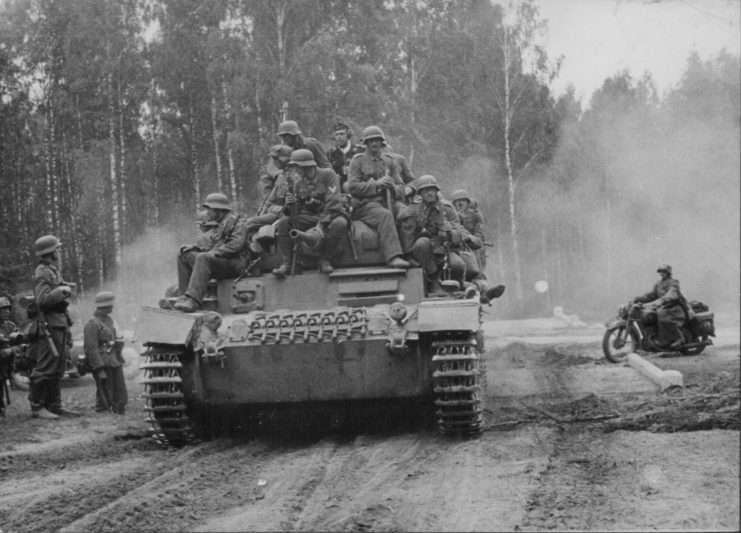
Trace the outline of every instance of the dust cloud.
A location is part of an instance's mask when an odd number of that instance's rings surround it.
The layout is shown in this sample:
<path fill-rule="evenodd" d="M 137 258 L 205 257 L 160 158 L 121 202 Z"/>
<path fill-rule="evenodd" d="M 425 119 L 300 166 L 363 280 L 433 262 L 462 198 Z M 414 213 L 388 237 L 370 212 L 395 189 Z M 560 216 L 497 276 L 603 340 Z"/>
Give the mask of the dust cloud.
<path fill-rule="evenodd" d="M 569 311 L 596 317 L 612 313 L 615 306 L 650 290 L 657 279 L 656 267 L 661 263 L 670 263 L 687 299 L 705 301 L 715 312 L 739 312 L 740 221 L 739 214 L 740 139 L 737 117 L 705 122 L 684 119 L 658 127 L 641 114 L 622 114 L 597 120 L 610 127 L 592 132 L 588 149 L 584 147 L 584 138 L 565 130 L 553 163 L 518 178 L 516 189 L 517 220 L 523 288 L 524 308 L 529 315 L 548 315 L 557 304 Z M 512 286 L 514 281 L 506 183 L 501 167 L 484 158 L 469 158 L 455 173 L 455 188 L 465 187 L 478 199 L 484 215 L 488 240 L 500 240 L 501 248 L 488 248 L 487 276 Z M 534 284 L 545 279 L 551 288 L 545 295 L 536 294 Z"/>

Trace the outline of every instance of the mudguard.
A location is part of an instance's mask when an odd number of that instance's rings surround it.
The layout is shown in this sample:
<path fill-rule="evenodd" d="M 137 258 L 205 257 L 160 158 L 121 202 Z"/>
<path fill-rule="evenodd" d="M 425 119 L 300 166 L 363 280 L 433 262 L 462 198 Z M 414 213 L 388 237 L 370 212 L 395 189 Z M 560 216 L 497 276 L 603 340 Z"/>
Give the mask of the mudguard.
<path fill-rule="evenodd" d="M 605 325 L 606 329 L 609 330 L 615 329 L 619 327 L 625 327 L 626 323 L 626 320 L 618 317 L 614 317 L 606 322 Z"/>
<path fill-rule="evenodd" d="M 417 331 L 422 332 L 445 331 L 477 331 L 480 326 L 480 306 L 478 300 L 470 299 L 445 300 L 441 299 L 427 299 L 419 302 L 417 318 Z"/>
<path fill-rule="evenodd" d="M 163 344 L 181 346 L 186 346 L 190 343 L 193 333 L 193 327 L 199 315 L 194 315 L 162 310 L 157 308 L 143 306 L 136 330 L 136 339 L 149 344 Z"/>

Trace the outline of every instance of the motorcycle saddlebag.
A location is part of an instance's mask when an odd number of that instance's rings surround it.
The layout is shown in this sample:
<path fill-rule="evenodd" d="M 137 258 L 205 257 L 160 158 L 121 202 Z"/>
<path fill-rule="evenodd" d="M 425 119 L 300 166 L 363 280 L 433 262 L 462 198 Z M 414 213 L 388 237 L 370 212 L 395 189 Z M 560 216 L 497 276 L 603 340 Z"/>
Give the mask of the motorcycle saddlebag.
<path fill-rule="evenodd" d="M 715 336 L 714 321 L 714 313 L 707 311 L 703 312 L 696 312 L 692 320 L 691 327 L 693 332 L 697 337 L 708 336 Z"/>
<path fill-rule="evenodd" d="M 709 311 L 709 307 L 705 304 L 703 302 L 697 301 L 690 301 L 689 304 L 690 308 L 696 313 L 701 313 Z"/>

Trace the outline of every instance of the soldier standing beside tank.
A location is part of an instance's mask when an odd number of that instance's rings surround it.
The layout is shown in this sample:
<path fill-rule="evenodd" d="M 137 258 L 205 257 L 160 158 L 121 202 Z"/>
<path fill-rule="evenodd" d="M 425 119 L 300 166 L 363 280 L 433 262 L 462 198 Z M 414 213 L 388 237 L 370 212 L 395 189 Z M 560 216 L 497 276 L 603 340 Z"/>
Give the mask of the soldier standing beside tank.
<path fill-rule="evenodd" d="M 346 186 L 350 161 L 356 155 L 364 151 L 364 147 L 351 141 L 352 133 L 349 126 L 341 122 L 336 122 L 333 128 L 333 135 L 336 145 L 327 151 L 327 156 L 335 173 L 339 176 L 340 180 L 341 190 L 344 191 Z"/>
<path fill-rule="evenodd" d="M 456 281 L 463 287 L 465 272 L 465 264 L 460 256 L 453 249 L 460 245 L 465 231 L 454 208 L 448 203 L 441 200 L 437 194 L 440 190 L 436 178 L 431 175 L 423 175 L 417 181 L 417 192 L 423 201 L 405 207 L 399 214 L 400 223 L 404 222 L 401 237 L 405 252 L 424 270 L 428 284 L 428 293 L 440 292 L 441 275 Z"/>
<path fill-rule="evenodd" d="M 218 224 L 214 230 L 211 248 L 204 250 L 195 245 L 185 245 L 180 248 L 178 256 L 178 290 L 180 295 L 174 305 L 175 309 L 188 313 L 193 312 L 200 308 L 207 289 L 208 281 L 213 278 L 218 279 L 232 278 L 241 275 L 247 265 L 246 228 L 239 215 L 235 214 L 226 196 L 221 193 L 210 193 L 202 206 L 208 209 L 208 218 Z"/>
<path fill-rule="evenodd" d="M 10 346 L 12 337 L 21 333 L 18 327 L 10 318 L 11 310 L 11 303 L 9 299 L 5 297 L 0 297 L 0 335 L 3 339 L 3 342 L 0 346 L 0 417 L 5 417 L 6 399 L 9 401 L 7 382 L 12 376 L 14 360 L 23 349 L 21 346 Z"/>
<path fill-rule="evenodd" d="M 352 196 L 352 219 L 360 220 L 377 232 L 381 249 L 390 267 L 403 269 L 408 268 L 410 264 L 402 258 L 403 253 L 394 221 L 393 211 L 397 211 L 405 205 L 400 201 L 413 191 L 401 181 L 393 158 L 382 151 L 387 142 L 382 130 L 376 126 L 369 126 L 363 132 L 363 142 L 366 146 L 366 151 L 355 156 L 350 163 L 347 186 L 349 192 Z"/>
<path fill-rule="evenodd" d="M 61 380 L 65 372 L 69 349 L 72 344 L 70 329 L 72 322 L 67 311 L 71 290 L 62 278 L 57 266 L 60 258 L 58 248 L 62 245 L 54 235 L 45 235 L 35 241 L 35 254 L 40 259 L 33 278 L 35 302 L 37 312 L 32 330 L 35 330 L 29 350 L 33 350 L 36 361 L 30 375 L 29 396 L 32 418 L 55 419 L 59 416 L 79 416 L 79 413 L 63 407 L 61 397 Z"/>
<path fill-rule="evenodd" d="M 460 189 L 453 192 L 452 202 L 459 216 L 461 224 L 466 231 L 463 236 L 460 254 L 466 265 L 466 281 L 473 283 L 479 290 L 481 303 L 488 303 L 493 299 L 502 295 L 505 286 L 499 285 L 490 289 L 484 272 L 485 264 L 485 238 L 483 228 L 483 219 L 478 209 L 473 207 L 473 202 L 465 190 Z"/>
<path fill-rule="evenodd" d="M 292 150 L 307 149 L 312 152 L 316 166 L 320 168 L 331 168 L 331 165 L 326 155 L 325 150 L 320 142 L 313 138 L 304 136 L 295 121 L 288 120 L 280 123 L 277 135 L 281 138 L 283 143 L 289 146 Z"/>
<path fill-rule="evenodd" d="M 93 316 L 84 327 L 84 351 L 91 368 L 96 384 L 96 396 L 95 411 L 100 412 L 111 412 L 124 415 L 128 398 L 123 370 L 124 360 L 121 351 L 123 343 L 117 336 L 116 328 L 111 316 L 115 300 L 114 294 L 106 290 L 95 295 L 95 304 L 96 310 Z"/>
<path fill-rule="evenodd" d="M 294 245 L 300 245 L 293 240 L 300 239 L 320 251 L 319 271 L 328 275 L 333 271 L 332 260 L 341 254 L 341 241 L 347 230 L 347 220 L 349 216 L 344 209 L 340 193 L 339 178 L 332 169 L 317 168 L 311 151 L 304 149 L 293 151 L 289 165 L 288 189 L 283 210 L 284 216 L 278 221 L 276 229 L 276 242 L 281 261 L 281 265 L 273 270 L 274 275 L 281 279 L 293 271 L 292 264 L 296 259 Z M 296 231 L 294 238 L 291 237 L 291 229 Z"/>

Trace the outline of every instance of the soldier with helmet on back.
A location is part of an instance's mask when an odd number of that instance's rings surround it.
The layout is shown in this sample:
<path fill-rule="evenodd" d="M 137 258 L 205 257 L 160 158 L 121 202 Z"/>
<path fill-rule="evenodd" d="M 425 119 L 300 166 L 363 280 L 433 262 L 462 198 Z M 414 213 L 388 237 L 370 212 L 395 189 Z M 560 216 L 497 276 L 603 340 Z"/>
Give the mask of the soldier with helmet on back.
<path fill-rule="evenodd" d="M 194 244 L 182 246 L 179 251 L 177 263 L 178 267 L 178 291 L 180 295 L 174 305 L 175 309 L 188 313 L 193 312 L 200 308 L 207 291 L 207 284 L 210 279 L 226 279 L 241 275 L 247 266 L 246 227 L 238 214 L 234 213 L 227 197 L 221 193 L 210 193 L 201 207 L 207 208 L 208 219 L 219 224 L 214 228 L 210 249 L 203 249 Z"/>
<path fill-rule="evenodd" d="M 115 325 L 111 317 L 115 299 L 114 293 L 103 291 L 96 294 L 94 301 L 96 309 L 93 316 L 83 329 L 84 337 L 84 351 L 90 366 L 96 385 L 96 398 L 95 411 L 100 412 L 112 412 L 118 414 L 124 414 L 128 398 L 123 370 L 124 360 L 121 351 L 123 343 L 118 337 Z"/>
<path fill-rule="evenodd" d="M 385 133 L 377 126 L 369 126 L 363 132 L 363 142 L 366 146 L 365 152 L 357 155 L 351 161 L 348 173 L 347 191 L 351 194 L 352 218 L 363 222 L 377 232 L 381 249 L 390 267 L 404 269 L 409 267 L 409 263 L 402 258 L 403 252 L 395 225 L 393 212 L 403 207 L 402 201 L 412 190 L 401 181 L 393 157 L 383 152 L 386 142 Z M 391 205 L 387 202 L 390 196 Z"/>
<path fill-rule="evenodd" d="M 336 122 L 333 128 L 333 135 L 336 145 L 327 151 L 327 157 L 331 164 L 333 169 L 340 179 L 340 185 L 344 191 L 347 180 L 350 161 L 356 155 L 364 151 L 364 147 L 351 141 L 352 137 L 352 132 L 349 126 L 342 122 Z"/>
<path fill-rule="evenodd" d="M 276 243 L 281 263 L 272 273 L 277 277 L 282 278 L 289 274 L 293 274 L 292 264 L 295 259 L 294 253 L 294 238 L 312 242 L 311 246 L 320 252 L 319 271 L 329 275 L 333 270 L 331 263 L 342 252 L 341 245 L 342 239 L 347 230 L 347 220 L 349 216 L 344 208 L 340 192 L 339 178 L 332 169 L 324 168 L 317 168 L 312 152 L 307 149 L 294 150 L 291 155 L 283 215 L 276 225 Z M 296 232 L 292 239 L 291 230 Z"/>
<path fill-rule="evenodd" d="M 33 278 L 36 313 L 31 329 L 29 350 L 33 351 L 36 361 L 30 375 L 29 396 L 32 418 L 56 419 L 60 416 L 80 416 L 77 412 L 64 408 L 61 399 L 61 380 L 66 369 L 68 351 L 72 344 L 70 328 L 72 322 L 67 311 L 71 294 L 71 288 L 63 279 L 58 269 L 59 255 L 58 248 L 62 245 L 54 235 L 45 235 L 35 241 L 35 255 L 40 259 Z"/>
<path fill-rule="evenodd" d="M 307 149 L 312 152 L 316 166 L 320 168 L 331 168 L 331 165 L 326 155 L 325 150 L 319 141 L 313 138 L 304 136 L 298 126 L 297 122 L 290 120 L 286 120 L 280 124 L 277 134 L 281 139 L 284 144 L 289 146 L 292 150 Z"/>

